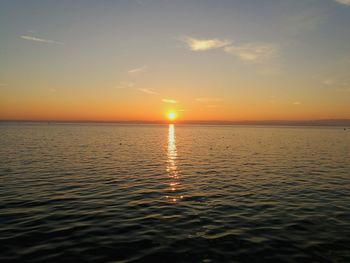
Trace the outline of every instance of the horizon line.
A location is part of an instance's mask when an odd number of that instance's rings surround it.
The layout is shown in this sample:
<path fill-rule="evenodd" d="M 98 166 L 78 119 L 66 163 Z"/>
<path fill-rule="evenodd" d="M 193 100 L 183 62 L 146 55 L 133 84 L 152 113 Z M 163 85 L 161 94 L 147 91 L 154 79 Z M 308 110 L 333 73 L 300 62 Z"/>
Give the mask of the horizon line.
<path fill-rule="evenodd" d="M 41 120 L 29 119 L 0 119 L 0 123 L 10 122 L 12 123 L 17 122 L 26 123 L 97 123 L 106 124 L 110 123 L 121 124 L 173 124 L 214 125 L 256 125 L 279 126 L 281 125 L 286 126 L 350 126 L 350 119 L 321 119 L 299 120 L 235 120 L 237 121 L 231 120 L 179 120 L 171 122 L 164 120 L 152 120 L 148 121 L 144 120 L 78 120 L 80 119 L 72 120 L 55 120 L 45 119 Z"/>

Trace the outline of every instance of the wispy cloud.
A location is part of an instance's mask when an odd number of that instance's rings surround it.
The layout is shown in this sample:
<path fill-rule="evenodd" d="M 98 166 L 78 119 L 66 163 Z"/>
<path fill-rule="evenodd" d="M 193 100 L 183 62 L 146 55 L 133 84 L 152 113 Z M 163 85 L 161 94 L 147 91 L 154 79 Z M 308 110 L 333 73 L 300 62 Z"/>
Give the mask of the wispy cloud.
<path fill-rule="evenodd" d="M 224 51 L 229 54 L 235 55 L 236 56 L 241 60 L 254 63 L 259 63 L 277 56 L 278 54 L 278 47 L 274 45 L 266 43 L 246 43 L 248 44 L 238 45 L 231 45 L 224 48 Z"/>
<path fill-rule="evenodd" d="M 214 39 L 198 39 L 190 37 L 185 37 L 180 39 L 187 44 L 189 48 L 193 51 L 204 51 L 212 49 L 221 49 L 228 54 L 233 55 L 243 61 L 254 63 L 258 63 L 278 56 L 279 50 L 278 46 L 273 44 L 267 43 L 244 43 L 240 45 L 236 44 L 232 44 L 232 41 L 228 40 Z"/>
<path fill-rule="evenodd" d="M 336 2 L 344 5 L 350 6 L 350 0 L 335 0 Z"/>
<path fill-rule="evenodd" d="M 142 73 L 146 72 L 147 68 L 146 66 L 142 66 L 142 67 L 135 68 L 128 71 L 129 74 L 135 74 Z"/>
<path fill-rule="evenodd" d="M 292 103 L 294 104 L 292 105 L 301 105 L 301 102 L 297 101 Z"/>
<path fill-rule="evenodd" d="M 6 83 L 0 83 L 0 87 L 5 87 L 9 85 Z"/>
<path fill-rule="evenodd" d="M 200 97 L 202 98 L 197 98 L 195 99 L 196 101 L 205 103 L 210 102 L 219 102 L 223 100 L 221 98 L 207 97 Z"/>
<path fill-rule="evenodd" d="M 231 41 L 226 40 L 214 39 L 198 39 L 186 36 L 186 37 L 179 38 L 188 45 L 188 47 L 193 51 L 203 51 L 212 49 L 221 48 L 230 44 L 231 44 Z"/>
<path fill-rule="evenodd" d="M 162 99 L 163 102 L 167 103 L 174 104 L 178 103 L 178 101 L 173 99 Z"/>
<path fill-rule="evenodd" d="M 152 89 L 143 88 L 139 88 L 138 90 L 145 93 L 153 95 L 158 95 L 159 93 Z"/>
<path fill-rule="evenodd" d="M 52 44 L 62 45 L 65 43 L 61 42 L 52 40 L 41 38 L 40 38 L 33 36 L 25 35 L 21 35 L 20 37 L 25 40 L 33 41 L 38 42 Z"/>
<path fill-rule="evenodd" d="M 118 86 L 117 85 L 116 89 L 120 89 L 131 88 L 135 86 L 135 83 L 131 82 L 124 81 L 120 82 Z"/>

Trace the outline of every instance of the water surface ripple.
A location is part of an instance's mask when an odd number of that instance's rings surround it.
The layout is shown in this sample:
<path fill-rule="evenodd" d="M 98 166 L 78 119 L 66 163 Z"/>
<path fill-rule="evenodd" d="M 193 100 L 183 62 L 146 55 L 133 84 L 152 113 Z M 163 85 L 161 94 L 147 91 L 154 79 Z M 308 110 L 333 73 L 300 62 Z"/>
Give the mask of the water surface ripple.
<path fill-rule="evenodd" d="M 156 125 L 36 124 L 0 124 L 0 261 L 50 262 L 59 260 L 105 262 L 220 262 L 229 261 L 252 262 L 350 262 L 350 131 L 336 128 L 214 126 Z"/>

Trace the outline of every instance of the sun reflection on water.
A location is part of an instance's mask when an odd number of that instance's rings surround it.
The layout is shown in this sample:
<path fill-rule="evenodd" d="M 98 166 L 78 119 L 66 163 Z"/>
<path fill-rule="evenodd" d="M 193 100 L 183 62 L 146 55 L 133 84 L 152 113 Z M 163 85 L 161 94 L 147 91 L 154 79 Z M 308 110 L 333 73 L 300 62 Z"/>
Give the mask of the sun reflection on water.
<path fill-rule="evenodd" d="M 171 194 L 166 196 L 166 198 L 167 198 L 174 202 L 177 202 L 178 200 L 183 198 L 183 196 L 178 196 L 177 192 L 179 184 L 180 184 L 179 179 L 179 175 L 176 162 L 177 156 L 176 141 L 175 132 L 175 128 L 174 124 L 169 124 L 168 135 L 167 159 L 167 169 L 166 169 L 168 174 L 171 179 L 169 186 Z"/>
<path fill-rule="evenodd" d="M 167 171 L 171 177 L 175 178 L 178 176 L 177 171 L 176 162 L 177 154 L 175 138 L 175 131 L 174 124 L 169 124 L 168 137 L 168 149 L 167 153 L 168 161 Z"/>

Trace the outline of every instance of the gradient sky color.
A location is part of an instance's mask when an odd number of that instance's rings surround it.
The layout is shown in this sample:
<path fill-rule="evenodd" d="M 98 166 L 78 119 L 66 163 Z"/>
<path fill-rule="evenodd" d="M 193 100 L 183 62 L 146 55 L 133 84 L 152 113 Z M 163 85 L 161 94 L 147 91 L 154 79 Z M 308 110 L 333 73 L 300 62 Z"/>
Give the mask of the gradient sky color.
<path fill-rule="evenodd" d="M 297 120 L 320 119 L 350 119 L 350 0 L 197 0 L 136 0 L 68 1 L 0 0 L 0 119 L 29 120 L 163 120 L 169 110 L 174 110 L 181 120 Z"/>

